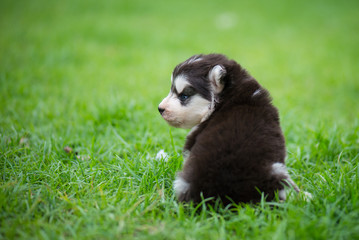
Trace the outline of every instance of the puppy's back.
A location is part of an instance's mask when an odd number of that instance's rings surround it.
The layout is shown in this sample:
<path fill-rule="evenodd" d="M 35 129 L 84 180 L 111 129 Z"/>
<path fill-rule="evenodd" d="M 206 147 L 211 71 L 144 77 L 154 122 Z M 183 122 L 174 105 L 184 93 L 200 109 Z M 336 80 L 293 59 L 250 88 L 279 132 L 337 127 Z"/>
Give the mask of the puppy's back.
<path fill-rule="evenodd" d="M 285 155 L 285 141 L 279 123 L 278 110 L 271 104 L 268 92 L 259 85 L 254 79 L 250 79 L 241 86 L 231 86 L 223 95 L 220 103 L 207 121 L 202 123 L 199 129 L 188 137 L 188 142 L 194 142 L 190 150 L 191 154 L 184 166 L 182 174 L 192 185 L 187 197 L 196 202 L 201 200 L 199 193 L 202 193 L 204 198 L 213 197 L 219 197 L 225 202 L 229 202 L 228 197 L 235 202 L 255 202 L 260 200 L 261 196 L 260 191 L 265 193 L 272 200 L 275 190 L 283 188 L 280 177 L 271 175 L 271 165 L 276 162 L 284 163 Z"/>

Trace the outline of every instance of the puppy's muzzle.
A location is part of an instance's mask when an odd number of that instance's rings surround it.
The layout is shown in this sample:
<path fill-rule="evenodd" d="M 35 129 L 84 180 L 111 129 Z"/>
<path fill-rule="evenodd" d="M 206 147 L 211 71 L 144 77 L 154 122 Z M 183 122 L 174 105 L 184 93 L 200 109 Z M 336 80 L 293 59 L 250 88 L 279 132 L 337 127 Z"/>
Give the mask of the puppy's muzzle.
<path fill-rule="evenodd" d="M 162 115 L 165 110 L 165 109 L 158 107 L 159 113 Z"/>

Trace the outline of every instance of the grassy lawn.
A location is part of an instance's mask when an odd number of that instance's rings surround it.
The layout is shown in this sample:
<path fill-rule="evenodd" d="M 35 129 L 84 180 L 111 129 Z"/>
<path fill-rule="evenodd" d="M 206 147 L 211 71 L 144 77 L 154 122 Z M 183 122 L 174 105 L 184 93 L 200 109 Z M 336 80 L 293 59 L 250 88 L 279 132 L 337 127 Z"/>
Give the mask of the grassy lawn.
<path fill-rule="evenodd" d="M 359 239 L 359 37 L 359 1 L 354 1 L 194 1 L 146 1 L 142 0 L 104 1 L 21 1 L 1 0 L 0 8 L 0 239 L 250 239 Z M 257 206 L 243 205 L 232 211 L 222 208 L 215 210 L 200 205 L 199 209 L 176 203 L 171 183 L 182 164 L 181 151 L 187 131 L 168 127 L 157 111 L 157 105 L 168 93 L 170 86 L 170 75 L 175 65 L 195 53 L 223 53 L 239 62 L 272 94 L 274 103 L 279 109 L 288 149 L 287 165 L 294 180 L 300 188 L 313 194 L 313 199 L 308 202 L 295 194 L 272 210 L 268 203 L 263 202 Z M 156 153 L 163 149 L 169 155 L 168 159 L 156 160 Z M 72 147 L 72 152 L 65 152 L 65 146 Z"/>

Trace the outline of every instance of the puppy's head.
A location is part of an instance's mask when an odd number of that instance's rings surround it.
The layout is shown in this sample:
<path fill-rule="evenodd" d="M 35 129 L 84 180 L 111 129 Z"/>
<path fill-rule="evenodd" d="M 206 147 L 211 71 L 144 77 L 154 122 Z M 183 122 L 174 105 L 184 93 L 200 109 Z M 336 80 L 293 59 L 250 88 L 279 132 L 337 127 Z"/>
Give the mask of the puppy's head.
<path fill-rule="evenodd" d="M 196 55 L 177 65 L 172 74 L 171 80 L 172 84 L 170 92 L 166 98 L 160 103 L 158 109 L 164 119 L 171 125 L 175 127 L 186 128 L 191 128 L 207 119 L 214 109 L 217 97 L 223 89 L 225 84 L 224 79 L 227 73 L 223 63 L 228 60 L 222 55 L 214 54 L 208 55 Z"/>

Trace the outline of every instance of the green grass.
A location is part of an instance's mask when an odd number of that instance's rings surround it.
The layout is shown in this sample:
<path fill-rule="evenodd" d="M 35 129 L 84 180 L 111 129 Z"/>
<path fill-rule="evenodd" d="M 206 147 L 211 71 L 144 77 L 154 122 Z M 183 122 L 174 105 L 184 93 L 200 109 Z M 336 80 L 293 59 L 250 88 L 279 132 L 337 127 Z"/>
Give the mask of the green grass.
<path fill-rule="evenodd" d="M 359 70 L 359 1 L 221 1 L 215 2 L 201 1 L 15 1 L 5 0 L 0 3 L 0 238 L 9 239 L 258 239 L 359 239 L 359 107 Z M 293 178 L 300 188 L 312 193 L 313 199 L 307 203 L 301 196 L 292 195 L 289 200 L 273 209 L 264 201 L 257 206 L 243 205 L 232 211 L 221 208 L 215 210 L 200 206 L 199 211 L 192 206 L 185 206 L 176 202 L 172 188 L 173 180 L 182 163 L 181 151 L 187 131 L 168 127 L 157 112 L 157 104 L 169 92 L 171 71 L 175 65 L 195 53 L 221 52 L 241 63 L 264 86 L 271 92 L 275 104 L 280 110 L 282 126 L 287 140 L 288 154 L 287 164 Z M 161 148 L 171 156 L 167 161 L 154 159 Z M 77 154 L 63 151 L 69 145 Z"/>

